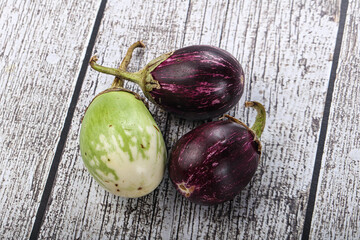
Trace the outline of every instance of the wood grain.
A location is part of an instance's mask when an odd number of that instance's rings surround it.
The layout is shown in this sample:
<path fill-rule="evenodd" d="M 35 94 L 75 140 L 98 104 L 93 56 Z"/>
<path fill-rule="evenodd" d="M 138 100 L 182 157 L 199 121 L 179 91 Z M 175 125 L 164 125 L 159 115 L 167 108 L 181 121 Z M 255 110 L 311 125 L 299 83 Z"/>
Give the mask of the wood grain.
<path fill-rule="evenodd" d="M 332 101 L 325 145 L 316 198 L 315 209 L 313 215 L 310 239 L 360 239 L 360 141 L 360 119 L 359 121 L 360 111 L 359 107 L 360 99 L 360 14 L 360 1 L 349 1 L 349 3 L 340 55 Z"/>
<path fill-rule="evenodd" d="M 80 122 L 87 106 L 95 95 L 111 85 L 113 77 L 105 75 L 89 69 L 86 76 L 76 109 L 62 159 L 60 163 L 58 174 L 47 213 L 40 234 L 40 238 L 48 238 L 71 239 L 75 238 L 86 239 L 110 238 L 131 239 L 144 239 L 150 235 L 151 219 L 157 199 L 157 191 L 145 197 L 137 199 L 125 199 L 113 196 L 104 191 L 91 177 L 85 168 L 79 155 L 78 138 Z M 131 43 L 141 39 L 148 46 L 144 49 L 136 49 L 129 67 L 129 71 L 135 71 L 160 54 L 180 47 L 182 41 L 182 32 L 185 27 L 186 13 L 189 5 L 189 1 L 147 1 L 142 4 L 134 4 L 130 1 L 108 1 L 93 53 L 99 56 L 99 63 L 109 66 L 118 66 Z M 163 132 L 165 132 L 167 114 L 150 104 L 150 109 Z M 140 93 L 139 87 L 127 82 L 125 86 Z"/>
<path fill-rule="evenodd" d="M 98 7 L 100 1 L 68 1 L 64 2 L 46 1 L 14 0 L 16 1 L 0 1 L 0 105 L 0 229 L 0 235 L 2 239 L 24 239 L 29 237 L 45 184 L 71 98 L 82 61 L 89 39 Z"/>
<path fill-rule="evenodd" d="M 251 123 L 255 117 L 254 112 L 243 110 L 243 100 L 256 100 L 264 103 L 268 113 L 268 123 L 262 138 L 264 149 L 261 166 L 253 182 L 234 201 L 215 207 L 200 207 L 182 200 L 178 209 L 180 215 L 178 228 L 174 233 L 180 239 L 280 239 L 284 238 L 298 239 L 301 233 L 317 145 L 319 130 L 330 71 L 331 63 L 328 59 L 334 48 L 337 25 L 328 15 L 322 15 L 319 9 L 326 8 L 325 4 L 305 2 L 301 4 L 294 2 L 254 1 L 250 2 L 232 1 L 227 4 L 219 4 L 216 9 L 220 8 L 229 11 L 225 15 L 224 24 L 218 24 L 217 28 L 205 32 L 212 37 L 200 39 L 205 43 L 218 44 L 232 53 L 241 61 L 246 74 L 246 93 L 236 109 L 230 112 L 234 115 Z M 179 131 L 176 120 L 171 131 L 167 133 L 170 143 L 175 142 L 185 131 Z M 204 21 L 211 26 L 202 28 L 206 30 L 222 20 L 213 18 L 213 22 Z M 215 10 L 210 8 L 205 12 L 210 14 Z"/>
<path fill-rule="evenodd" d="M 268 123 L 262 138 L 264 149 L 261 165 L 252 183 L 234 200 L 215 207 L 199 206 L 186 201 L 176 192 L 167 175 L 157 190 L 145 197 L 137 199 L 124 199 L 110 195 L 97 185 L 84 167 L 79 153 L 78 138 L 81 118 L 88 104 L 96 94 L 110 86 L 113 78 L 88 70 L 75 112 L 49 205 L 39 238 L 78 239 L 246 239 L 297 239 L 301 235 L 318 138 L 331 64 L 329 58 L 334 50 L 338 23 L 334 16 L 339 16 L 338 1 L 329 2 L 321 1 L 286 2 L 282 1 L 217 1 L 213 0 L 195 1 L 145 1 L 141 4 L 134 4 L 129 1 L 109 0 L 96 43 L 95 53 L 99 56 L 99 64 L 117 66 L 129 45 L 142 38 L 149 48 L 135 52 L 130 70 L 135 71 L 160 54 L 183 46 L 197 44 L 209 44 L 221 47 L 232 53 L 242 64 L 246 74 L 246 92 L 236 108 L 228 113 L 251 123 L 256 113 L 243 109 L 244 100 L 255 100 L 265 103 L 268 115 Z M 201 123 L 182 120 L 167 114 L 150 104 L 150 108 L 164 135 L 169 149 L 182 135 Z M 139 91 L 133 84 L 127 82 L 126 87 Z"/>

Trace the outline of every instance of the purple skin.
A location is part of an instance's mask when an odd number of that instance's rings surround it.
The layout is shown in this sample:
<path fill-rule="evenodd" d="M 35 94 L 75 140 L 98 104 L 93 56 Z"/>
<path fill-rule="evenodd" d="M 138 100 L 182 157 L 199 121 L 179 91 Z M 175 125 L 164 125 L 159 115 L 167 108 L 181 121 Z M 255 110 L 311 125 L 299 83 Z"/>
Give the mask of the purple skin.
<path fill-rule="evenodd" d="M 244 75 L 243 70 L 239 62 L 229 53 L 219 48 L 203 45 L 195 45 L 176 50 L 171 56 L 154 69 L 151 73 L 153 77 L 160 85 L 160 89 L 153 89 L 149 93 L 155 102 L 165 110 L 186 119 L 196 120 L 213 118 L 223 114 L 237 104 L 243 93 L 244 83 Z"/>
<path fill-rule="evenodd" d="M 133 73 L 128 72 L 121 68 L 120 69 L 110 68 L 96 64 L 97 57 L 93 57 L 90 61 L 91 67 L 97 71 L 116 76 L 119 79 L 125 79 L 133 82 L 139 85 L 147 98 L 156 103 L 165 110 L 186 119 L 199 120 L 210 119 L 221 115 L 229 110 L 237 104 L 242 95 L 244 87 L 244 75 L 243 70 L 239 62 L 229 53 L 219 48 L 205 45 L 195 45 L 176 50 L 175 52 L 164 54 L 148 63 L 144 68 L 137 72 Z"/>
<path fill-rule="evenodd" d="M 208 205 L 218 204 L 232 199 L 249 183 L 255 172 L 259 162 L 261 144 L 255 137 L 254 133 L 246 127 L 238 123 L 229 120 L 206 123 L 196 128 L 185 135 L 179 140 L 173 148 L 170 158 L 169 165 L 169 174 L 171 179 L 178 191 L 185 197 L 191 201 L 199 204 Z"/>

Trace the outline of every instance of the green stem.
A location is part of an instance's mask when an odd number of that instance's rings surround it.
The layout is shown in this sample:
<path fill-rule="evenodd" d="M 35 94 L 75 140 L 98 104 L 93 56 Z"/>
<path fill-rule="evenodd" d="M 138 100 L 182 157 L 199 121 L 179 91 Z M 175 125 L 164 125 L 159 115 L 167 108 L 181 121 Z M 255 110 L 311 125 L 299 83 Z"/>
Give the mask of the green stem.
<path fill-rule="evenodd" d="M 132 57 L 132 54 L 135 49 L 139 47 L 145 48 L 145 45 L 140 41 L 136 41 L 138 42 L 133 43 L 128 49 L 126 54 L 120 65 L 118 69 L 124 71 L 126 71 Z M 123 79 L 119 78 L 120 77 L 115 77 L 111 87 L 123 87 L 124 83 Z"/>
<path fill-rule="evenodd" d="M 258 102 L 254 101 L 249 101 L 251 102 L 245 102 L 245 107 L 251 107 L 257 110 L 257 115 L 254 123 L 252 127 L 251 128 L 255 133 L 258 139 L 261 135 L 264 129 L 266 121 L 266 114 L 264 106 Z"/>
<path fill-rule="evenodd" d="M 96 56 L 93 56 L 90 60 L 90 65 L 94 70 L 107 74 L 113 75 L 119 78 L 128 80 L 135 83 L 139 85 L 143 88 L 145 84 L 144 80 L 143 71 L 136 72 L 134 73 L 128 72 L 120 69 L 105 67 L 98 64 L 95 62 L 98 60 Z"/>

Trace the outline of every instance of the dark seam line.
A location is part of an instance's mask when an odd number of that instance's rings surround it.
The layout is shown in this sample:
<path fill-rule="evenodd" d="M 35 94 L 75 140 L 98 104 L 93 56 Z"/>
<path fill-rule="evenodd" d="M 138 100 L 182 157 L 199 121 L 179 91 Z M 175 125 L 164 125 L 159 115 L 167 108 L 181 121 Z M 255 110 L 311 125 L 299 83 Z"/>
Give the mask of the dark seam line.
<path fill-rule="evenodd" d="M 105 218 L 107 214 L 108 203 L 109 193 L 106 193 L 104 198 L 105 202 L 103 215 L 102 219 L 99 233 L 99 238 L 97 239 L 101 240 L 102 234 L 100 233 L 102 233 L 105 220 Z"/>
<path fill-rule="evenodd" d="M 191 0 L 189 0 L 188 6 L 187 13 L 184 26 L 184 32 L 183 36 L 182 45 L 181 47 L 184 47 L 185 39 L 187 28 L 187 24 L 189 20 L 191 9 Z"/>
<path fill-rule="evenodd" d="M 141 218 L 142 212 L 142 208 L 139 208 L 139 201 L 141 201 L 138 197 L 136 200 L 136 208 L 134 209 L 139 209 L 139 213 L 140 213 L 137 217 L 137 222 L 136 226 L 134 239 L 138 239 L 138 233 L 140 221 L 138 220 Z"/>
<path fill-rule="evenodd" d="M 158 196 L 159 196 L 159 189 L 156 189 L 153 193 L 152 200 L 153 198 L 153 205 L 152 209 L 150 225 L 149 226 L 150 228 L 147 239 L 151 239 L 152 229 L 153 231 L 154 227 L 153 225 L 155 216 L 156 209 L 158 205 L 158 201 L 156 201 Z"/>
<path fill-rule="evenodd" d="M 56 176 L 59 164 L 61 159 L 62 153 L 66 143 L 67 138 L 71 123 L 83 83 L 92 51 L 95 44 L 96 37 L 98 33 L 100 24 L 102 19 L 106 4 L 107 0 L 102 0 L 97 14 L 89 42 L 87 47 L 86 52 L 77 80 L 76 84 L 68 110 L 60 137 L 52 163 L 47 179 L 46 183 L 36 215 L 32 231 L 30 235 L 30 239 L 37 239 L 39 234 L 40 230 L 47 207 L 52 190 L 54 181 Z"/>
<path fill-rule="evenodd" d="M 319 140 L 316 155 L 313 173 L 310 190 L 307 206 L 305 218 L 302 235 L 302 240 L 308 240 L 309 238 L 311 227 L 313 214 L 316 198 L 317 189 L 321 167 L 321 163 L 324 151 L 324 147 L 326 138 L 328 122 L 331 108 L 332 98 L 338 65 L 342 42 L 345 24 L 346 16 L 348 5 L 348 0 L 344 0 L 341 2 L 340 17 L 339 26 L 337 35 L 335 48 L 333 58 L 333 62 L 330 75 L 323 116 L 320 132 Z"/>
<path fill-rule="evenodd" d="M 251 99 L 251 94 L 253 82 L 254 82 L 253 77 L 255 60 L 256 52 L 257 39 L 259 31 L 260 26 L 260 22 L 262 6 L 262 2 L 260 0 L 259 11 L 259 15 L 257 21 L 257 25 L 256 32 L 254 40 L 254 47 L 251 54 L 253 58 L 252 58 L 250 74 L 248 93 L 244 94 L 249 96 L 245 96 L 245 99 Z M 246 118 L 247 124 L 249 121 L 249 119 L 250 111 L 247 111 Z M 258 1 L 255 8 L 258 9 Z M 245 92 L 245 89 L 244 90 Z"/>
<path fill-rule="evenodd" d="M 181 209 L 179 214 L 177 227 L 176 231 L 175 240 L 179 240 L 179 231 L 181 223 L 181 219 L 183 211 L 181 211 L 183 208 L 183 198 L 180 199 L 181 203 L 180 208 Z M 175 201 L 174 201 L 175 203 L 177 199 L 180 194 L 176 193 L 175 197 Z"/>
<path fill-rule="evenodd" d="M 201 32 L 199 39 L 199 44 L 201 44 L 203 32 L 205 20 L 207 7 L 208 5 L 208 0 L 206 0 L 205 4 L 204 13 L 204 14 L 201 25 L 201 29 L 200 34 Z"/>
<path fill-rule="evenodd" d="M 223 39 L 224 30 L 227 20 L 229 8 L 230 2 L 229 0 L 227 3 L 225 14 L 224 20 L 221 27 L 220 33 L 220 37 L 218 47 L 221 48 L 222 39 Z"/>

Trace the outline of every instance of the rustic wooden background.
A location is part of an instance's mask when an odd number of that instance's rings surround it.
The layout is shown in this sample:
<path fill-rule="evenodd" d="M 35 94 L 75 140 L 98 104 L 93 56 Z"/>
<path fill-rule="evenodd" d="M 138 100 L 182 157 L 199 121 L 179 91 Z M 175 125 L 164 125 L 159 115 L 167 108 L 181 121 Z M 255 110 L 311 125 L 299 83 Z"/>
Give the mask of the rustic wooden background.
<path fill-rule="evenodd" d="M 0 0 L 0 239 L 248 239 L 360 239 L 360 0 L 251 0 L 163 0 L 141 1 L 119 0 L 93 0 L 81 1 Z M 161 184 L 153 193 L 138 199 L 125 199 L 111 195 L 97 185 L 84 167 L 79 152 L 78 140 L 81 117 L 93 97 L 110 86 L 113 78 L 90 69 L 87 64 L 91 55 L 98 54 L 100 64 L 118 67 L 129 45 L 141 39 L 148 48 L 136 50 L 129 69 L 135 71 L 160 54 L 188 45 L 209 44 L 226 49 L 240 61 L 246 74 L 245 92 L 239 104 L 228 113 L 249 123 L 254 120 L 255 112 L 243 109 L 244 100 L 256 100 L 265 104 L 268 116 L 267 125 L 261 140 L 264 147 L 260 166 L 251 184 L 232 201 L 213 207 L 195 205 L 183 199 L 175 190 L 166 174 Z M 185 133 L 202 123 L 182 120 L 170 115 L 150 104 L 150 108 L 164 135 L 168 149 Z M 125 86 L 140 93 L 139 87 L 127 82 Z"/>

